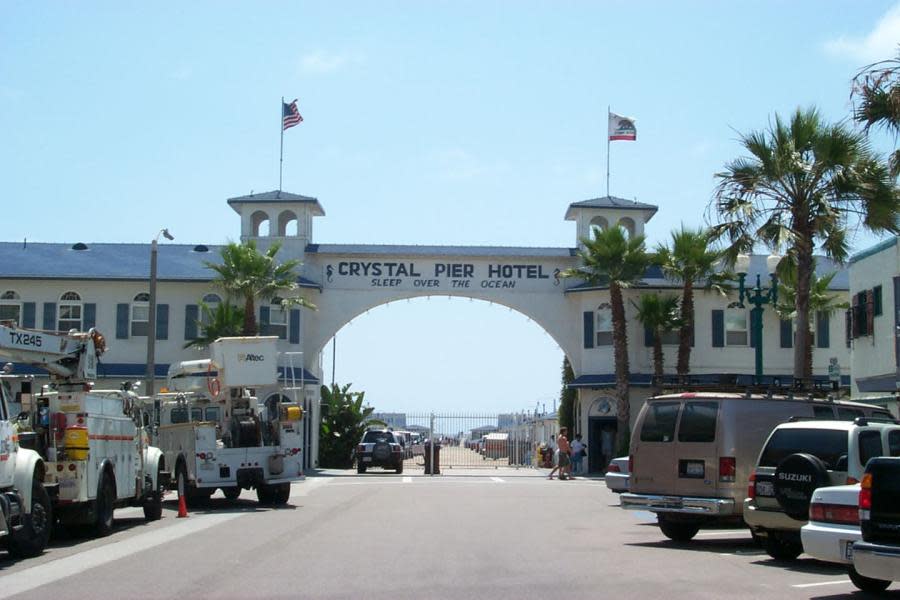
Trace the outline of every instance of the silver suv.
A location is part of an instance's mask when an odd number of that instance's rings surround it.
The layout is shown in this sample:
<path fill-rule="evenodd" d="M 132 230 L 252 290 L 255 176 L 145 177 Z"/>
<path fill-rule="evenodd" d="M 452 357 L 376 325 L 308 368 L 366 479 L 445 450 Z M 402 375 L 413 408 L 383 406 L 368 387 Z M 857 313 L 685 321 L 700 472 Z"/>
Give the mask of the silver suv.
<path fill-rule="evenodd" d="M 802 552 L 801 529 L 808 521 L 809 505 L 814 491 L 819 487 L 855 484 L 861 480 L 867 462 L 874 457 L 893 455 L 900 455 L 900 425 L 895 421 L 858 418 L 852 422 L 799 420 L 777 426 L 769 436 L 759 456 L 756 468 L 749 481 L 747 498 L 744 502 L 743 516 L 756 538 L 763 538 L 766 551 L 772 557 L 779 560 L 793 560 Z"/>

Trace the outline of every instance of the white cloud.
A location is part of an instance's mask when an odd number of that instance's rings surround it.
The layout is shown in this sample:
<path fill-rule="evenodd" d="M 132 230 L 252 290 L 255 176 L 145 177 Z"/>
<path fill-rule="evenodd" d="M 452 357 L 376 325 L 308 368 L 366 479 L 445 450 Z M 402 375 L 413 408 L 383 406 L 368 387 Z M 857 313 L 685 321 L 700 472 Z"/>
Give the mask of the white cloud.
<path fill-rule="evenodd" d="M 882 17 L 871 31 L 863 37 L 841 36 L 825 43 L 825 50 L 831 54 L 839 56 L 849 56 L 860 62 L 874 62 L 891 58 L 895 56 L 900 42 L 900 4 L 897 4 Z"/>
<path fill-rule="evenodd" d="M 363 56 L 356 54 L 333 54 L 322 51 L 316 51 L 305 55 L 301 59 L 301 68 L 304 72 L 321 73 L 328 73 L 336 71 L 349 66 L 360 64 L 363 62 Z"/>

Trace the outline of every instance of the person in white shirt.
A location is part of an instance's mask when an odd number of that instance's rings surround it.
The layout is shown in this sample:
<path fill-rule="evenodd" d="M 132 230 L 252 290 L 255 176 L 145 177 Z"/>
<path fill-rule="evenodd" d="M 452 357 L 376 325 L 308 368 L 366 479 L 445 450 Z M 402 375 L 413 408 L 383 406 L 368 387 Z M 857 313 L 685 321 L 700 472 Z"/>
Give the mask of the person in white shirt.
<path fill-rule="evenodd" d="M 577 433 L 574 440 L 571 444 L 571 454 L 572 472 L 579 474 L 583 472 L 582 468 L 583 462 L 584 451 L 586 447 L 582 440 L 582 436 Z"/>

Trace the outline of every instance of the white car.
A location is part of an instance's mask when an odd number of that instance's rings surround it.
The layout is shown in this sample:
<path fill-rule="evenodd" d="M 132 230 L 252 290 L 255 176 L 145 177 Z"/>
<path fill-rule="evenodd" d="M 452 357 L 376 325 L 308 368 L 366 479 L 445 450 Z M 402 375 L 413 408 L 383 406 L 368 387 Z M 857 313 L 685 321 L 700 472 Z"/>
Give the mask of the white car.
<path fill-rule="evenodd" d="M 629 456 L 614 458 L 606 469 L 605 481 L 607 486 L 613 493 L 622 493 L 629 491 L 629 481 L 630 477 L 629 466 Z"/>
<path fill-rule="evenodd" d="M 853 543 L 861 539 L 858 502 L 860 489 L 860 483 L 850 485 L 832 486 L 815 489 L 811 499 L 809 513 L 809 522 L 801 528 L 801 538 L 804 552 L 814 558 L 833 563 L 852 564 Z"/>

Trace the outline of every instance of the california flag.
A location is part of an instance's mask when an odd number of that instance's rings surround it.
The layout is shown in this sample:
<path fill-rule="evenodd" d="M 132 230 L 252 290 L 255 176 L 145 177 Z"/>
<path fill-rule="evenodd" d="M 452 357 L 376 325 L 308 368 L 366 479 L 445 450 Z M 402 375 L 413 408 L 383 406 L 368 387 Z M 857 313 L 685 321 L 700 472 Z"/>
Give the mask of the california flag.
<path fill-rule="evenodd" d="M 609 113 L 608 131 L 609 141 L 623 140 L 628 141 L 636 141 L 636 128 L 634 123 L 634 119 L 618 115 L 613 113 Z"/>

